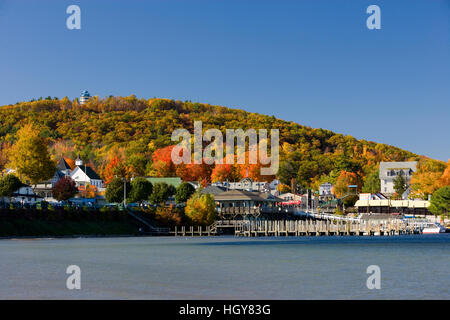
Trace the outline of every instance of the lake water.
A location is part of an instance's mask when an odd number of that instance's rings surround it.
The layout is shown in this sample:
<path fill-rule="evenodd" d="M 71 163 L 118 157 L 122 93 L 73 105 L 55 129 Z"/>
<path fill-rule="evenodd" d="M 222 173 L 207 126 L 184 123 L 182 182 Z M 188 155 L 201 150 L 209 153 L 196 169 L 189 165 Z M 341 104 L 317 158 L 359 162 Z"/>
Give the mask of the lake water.
<path fill-rule="evenodd" d="M 93 238 L 61 239 L 0 240 L 0 299 L 449 299 L 450 234 L 385 237 L 291 237 L 287 238 L 179 237 Z M 81 290 L 67 290 L 66 285 L 66 268 L 70 265 L 78 265 L 81 269 Z M 381 270 L 381 289 L 369 290 L 365 283 L 370 275 L 365 272 L 369 265 L 378 265 Z"/>

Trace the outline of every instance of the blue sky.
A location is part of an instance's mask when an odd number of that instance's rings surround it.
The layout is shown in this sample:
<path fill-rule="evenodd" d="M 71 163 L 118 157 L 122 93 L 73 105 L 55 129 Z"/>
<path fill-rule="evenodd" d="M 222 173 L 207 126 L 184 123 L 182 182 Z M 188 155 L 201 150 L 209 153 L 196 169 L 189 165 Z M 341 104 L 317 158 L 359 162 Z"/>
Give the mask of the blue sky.
<path fill-rule="evenodd" d="M 43 96 L 76 97 L 85 89 L 98 96 L 134 94 L 143 98 L 159 97 L 197 101 L 271 115 L 305 125 L 324 128 L 359 138 L 393 145 L 438 159 L 447 160 L 450 156 L 450 0 L 330 1 L 319 0 L 299 1 L 190 0 L 178 1 L 55 0 L 51 1 L 0 0 L 0 106 Z M 75 3 L 81 7 L 81 30 L 67 30 L 66 25 L 66 7 Z M 369 30 L 366 26 L 366 9 L 371 3 L 381 7 L 381 30 Z"/>

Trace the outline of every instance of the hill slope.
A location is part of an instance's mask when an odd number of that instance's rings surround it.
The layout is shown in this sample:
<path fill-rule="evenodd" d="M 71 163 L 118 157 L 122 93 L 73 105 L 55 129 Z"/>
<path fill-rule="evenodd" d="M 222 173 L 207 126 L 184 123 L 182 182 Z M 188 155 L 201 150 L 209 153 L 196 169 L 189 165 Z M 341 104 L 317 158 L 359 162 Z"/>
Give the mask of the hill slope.
<path fill-rule="evenodd" d="M 263 128 L 280 130 L 280 152 L 282 161 L 278 177 L 287 184 L 293 176 L 304 186 L 316 185 L 320 181 L 335 180 L 342 170 L 356 173 L 361 180 L 375 170 L 379 161 L 394 161 L 417 160 L 420 156 L 396 147 L 357 139 L 323 129 L 315 129 L 269 116 L 218 106 L 161 99 L 138 99 L 134 96 L 124 97 L 110 97 L 103 99 L 95 97 L 85 105 L 80 106 L 77 100 L 50 98 L 16 104 L 0 108 L 0 141 L 3 149 L 14 143 L 16 131 L 26 123 L 31 122 L 38 125 L 42 136 L 48 139 L 51 152 L 56 161 L 62 155 L 73 159 L 79 153 L 101 172 L 112 155 L 118 155 L 130 164 L 137 175 L 154 173 L 152 165 L 152 155 L 156 149 L 171 145 L 170 137 L 173 130 L 183 127 L 193 132 L 193 120 L 202 120 L 204 129 L 213 128 L 220 129 L 224 134 L 226 128 L 231 129 Z"/>

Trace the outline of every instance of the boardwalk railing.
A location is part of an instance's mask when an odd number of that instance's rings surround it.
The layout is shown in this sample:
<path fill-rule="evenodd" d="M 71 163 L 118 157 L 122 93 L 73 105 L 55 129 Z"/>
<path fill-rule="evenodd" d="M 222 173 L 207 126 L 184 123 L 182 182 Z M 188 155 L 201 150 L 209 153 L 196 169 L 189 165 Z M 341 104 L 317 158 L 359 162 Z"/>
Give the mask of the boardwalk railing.
<path fill-rule="evenodd" d="M 294 214 L 298 216 L 302 216 L 309 217 L 314 219 L 333 220 L 339 220 L 356 222 L 360 221 L 359 217 L 357 218 L 350 217 L 346 216 L 340 216 L 338 215 L 321 212 L 309 210 L 297 210 L 293 212 L 295 213 Z"/>
<path fill-rule="evenodd" d="M 196 227 L 192 226 L 183 226 L 179 227 L 175 226 L 174 231 L 172 231 L 168 232 L 172 235 L 177 236 L 212 236 L 217 234 L 217 230 L 214 225 L 205 227 L 200 226 Z"/>
<path fill-rule="evenodd" d="M 343 221 L 339 220 L 334 222 L 329 220 L 277 220 L 273 221 L 268 220 L 264 221 L 248 221 L 235 229 L 235 236 L 280 236 L 337 235 L 393 235 L 421 233 L 421 229 L 405 223 L 400 220 L 380 221 L 361 221 L 357 222 Z"/>

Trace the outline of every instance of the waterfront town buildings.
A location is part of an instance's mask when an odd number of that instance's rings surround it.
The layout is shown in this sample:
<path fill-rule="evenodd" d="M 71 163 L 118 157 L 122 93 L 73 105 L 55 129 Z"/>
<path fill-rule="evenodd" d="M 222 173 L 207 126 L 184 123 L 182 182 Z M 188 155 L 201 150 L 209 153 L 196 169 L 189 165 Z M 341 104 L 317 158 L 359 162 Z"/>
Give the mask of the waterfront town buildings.
<path fill-rule="evenodd" d="M 32 185 L 25 185 L 18 190 L 6 201 L 8 199 L 3 199 L 4 202 L 14 202 L 24 204 L 34 204 L 38 201 L 43 200 L 49 202 L 56 202 L 57 200 L 53 198 L 52 191 L 53 187 L 57 181 L 63 177 L 68 176 L 74 180 L 77 187 L 81 187 L 87 185 L 91 185 L 96 187 L 97 191 L 104 191 L 103 182 L 96 172 L 89 166 L 84 164 L 82 160 L 78 157 L 75 163 L 76 167 L 72 170 L 67 161 L 63 158 L 61 158 L 56 167 L 56 171 L 54 175 L 51 179 Z M 5 174 L 14 173 L 14 170 L 9 169 L 5 170 Z"/>

